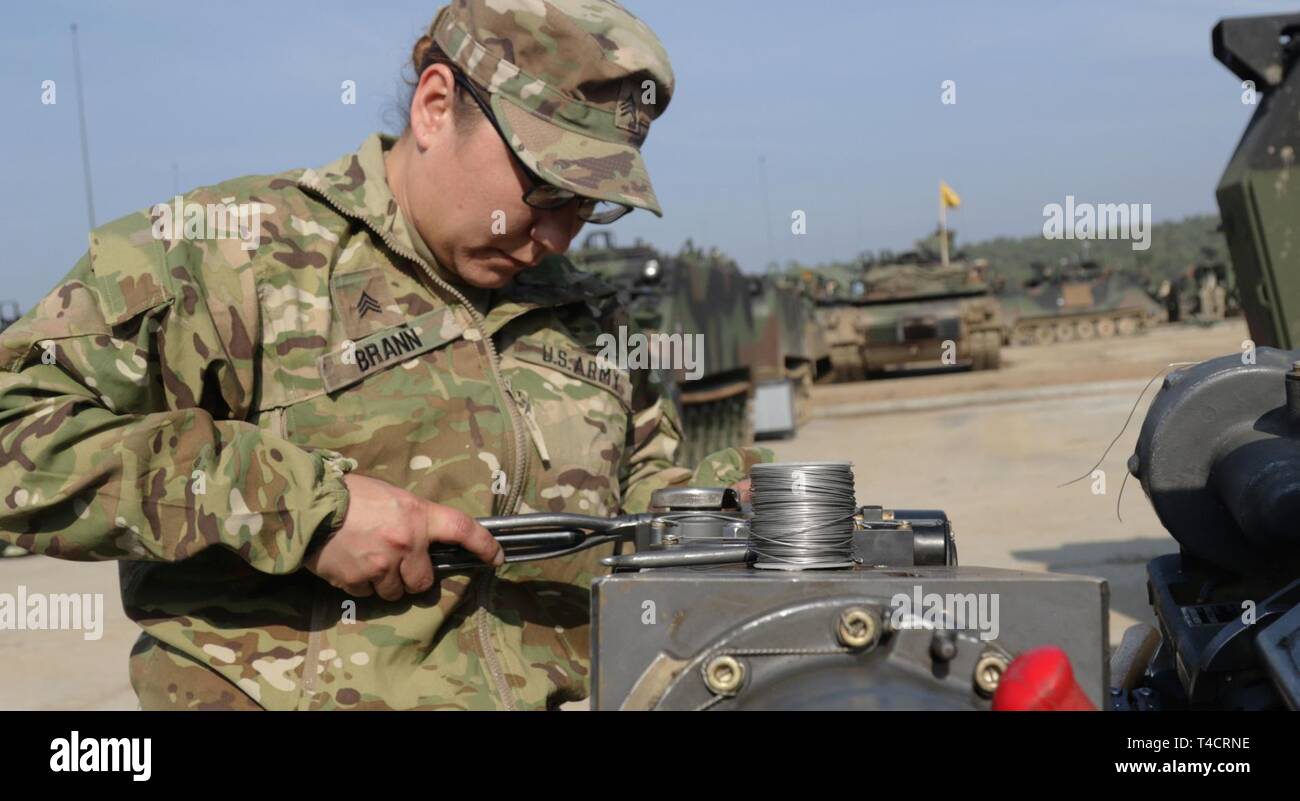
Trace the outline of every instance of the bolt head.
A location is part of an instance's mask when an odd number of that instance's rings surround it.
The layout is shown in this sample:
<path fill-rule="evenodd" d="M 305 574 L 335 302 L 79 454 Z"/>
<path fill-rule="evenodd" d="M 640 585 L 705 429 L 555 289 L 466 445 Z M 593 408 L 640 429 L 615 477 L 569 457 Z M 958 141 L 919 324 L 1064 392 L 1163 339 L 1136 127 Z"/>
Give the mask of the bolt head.
<path fill-rule="evenodd" d="M 710 691 L 717 695 L 730 696 L 735 695 L 740 689 L 744 683 L 746 672 L 744 664 L 732 656 L 723 655 L 714 658 L 707 663 L 704 668 L 704 680 Z"/>
<path fill-rule="evenodd" d="M 1002 654 L 990 651 L 983 654 L 977 662 L 974 671 L 974 687 L 981 696 L 990 697 L 994 694 L 1004 673 L 1010 664 Z"/>
<path fill-rule="evenodd" d="M 880 635 L 881 629 L 880 621 L 877 615 L 868 609 L 861 607 L 852 607 L 842 612 L 836 627 L 836 635 L 839 642 L 846 647 L 853 649 L 863 649 L 874 645 Z"/>

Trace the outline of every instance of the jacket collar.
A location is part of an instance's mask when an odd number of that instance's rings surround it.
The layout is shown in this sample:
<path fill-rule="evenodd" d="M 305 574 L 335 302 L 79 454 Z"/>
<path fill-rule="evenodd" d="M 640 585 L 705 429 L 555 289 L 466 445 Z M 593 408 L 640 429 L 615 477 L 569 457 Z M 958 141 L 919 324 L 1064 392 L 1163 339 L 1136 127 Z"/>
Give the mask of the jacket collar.
<path fill-rule="evenodd" d="M 297 182 L 302 186 L 325 195 L 345 213 L 363 220 L 370 227 L 381 233 L 390 233 L 396 220 L 397 204 L 387 184 L 383 163 L 383 154 L 386 144 L 391 146 L 393 139 L 377 133 L 367 138 L 358 150 L 347 154 L 321 167 L 305 170 Z"/>
<path fill-rule="evenodd" d="M 305 170 L 298 180 L 300 186 L 321 195 L 341 213 L 359 220 L 407 257 L 417 257 L 484 311 L 489 304 L 478 304 L 479 299 L 486 300 L 487 290 L 466 285 L 448 269 L 439 264 L 403 217 L 387 182 L 383 153 L 397 141 L 394 137 L 376 133 L 368 137 L 359 149 L 319 168 Z M 565 257 L 549 257 L 540 264 L 519 274 L 511 284 L 492 293 L 491 305 L 484 328 L 489 335 L 515 317 L 535 308 L 585 301 L 592 305 L 593 311 L 608 304 L 616 290 L 597 277 L 578 270 Z"/>

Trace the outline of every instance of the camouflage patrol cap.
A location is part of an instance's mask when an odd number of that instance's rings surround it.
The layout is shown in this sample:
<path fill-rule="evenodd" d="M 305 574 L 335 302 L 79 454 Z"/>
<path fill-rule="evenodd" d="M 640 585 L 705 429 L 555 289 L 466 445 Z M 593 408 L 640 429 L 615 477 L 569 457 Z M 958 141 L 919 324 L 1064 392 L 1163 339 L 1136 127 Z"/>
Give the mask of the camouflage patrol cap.
<path fill-rule="evenodd" d="M 652 123 L 667 107 L 675 84 L 669 58 L 651 29 L 612 0 L 455 0 L 438 12 L 429 32 L 435 42 L 475 83 L 489 90 L 493 112 L 520 158 L 545 181 L 590 198 L 617 202 L 662 214 L 639 150 Z"/>

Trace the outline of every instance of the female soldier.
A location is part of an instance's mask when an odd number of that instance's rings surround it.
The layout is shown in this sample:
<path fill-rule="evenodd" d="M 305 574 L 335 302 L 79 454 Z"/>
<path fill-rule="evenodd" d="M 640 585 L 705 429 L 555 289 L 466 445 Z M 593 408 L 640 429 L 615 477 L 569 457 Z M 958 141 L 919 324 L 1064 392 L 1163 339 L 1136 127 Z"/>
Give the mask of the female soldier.
<path fill-rule="evenodd" d="M 673 462 L 681 432 L 673 411 L 634 376 L 594 357 L 596 337 L 616 323 L 610 289 L 557 260 L 584 222 L 608 223 L 637 206 L 660 213 L 638 149 L 672 94 L 673 78 L 667 57 L 649 28 L 614 3 L 577 0 L 455 0 L 416 45 L 409 127 L 398 140 L 373 135 L 358 151 L 322 168 L 240 179 L 189 193 L 180 203 L 134 214 L 94 231 L 89 251 L 60 286 L 0 342 L 0 537 L 41 554 L 71 559 L 120 559 L 124 608 L 144 629 L 130 660 L 133 685 L 144 708 L 543 708 L 586 695 L 588 672 L 588 586 L 605 551 L 503 567 L 501 548 L 473 516 L 565 510 L 596 515 L 643 510 L 653 489 L 693 479 Z M 460 544 L 497 568 L 434 575 L 427 550 L 432 542 Z M 731 483 L 746 473 L 755 453 L 734 451 L 707 461 L 695 480 Z M 210 230 L 222 213 L 243 223 L 234 238 Z"/>

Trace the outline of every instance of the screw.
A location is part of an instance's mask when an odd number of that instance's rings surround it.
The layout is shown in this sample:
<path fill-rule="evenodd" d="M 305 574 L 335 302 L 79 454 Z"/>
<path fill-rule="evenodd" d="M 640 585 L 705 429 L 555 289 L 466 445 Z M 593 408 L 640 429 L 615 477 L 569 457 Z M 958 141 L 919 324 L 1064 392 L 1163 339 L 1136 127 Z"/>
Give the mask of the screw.
<path fill-rule="evenodd" d="M 709 689 L 715 694 L 725 696 L 731 696 L 737 693 L 745 679 L 745 669 L 743 664 L 733 657 L 725 655 L 713 658 L 704 668 L 704 680 Z"/>
<path fill-rule="evenodd" d="M 991 697 L 997 689 L 1003 674 L 1009 665 L 1008 660 L 1001 654 L 991 651 L 983 653 L 976 664 L 974 671 L 974 682 L 977 692 L 986 697 Z"/>
<path fill-rule="evenodd" d="M 836 632 L 839 642 L 848 648 L 861 649 L 874 645 L 880 631 L 880 624 L 876 615 L 863 607 L 853 607 L 844 611 L 839 618 Z"/>

